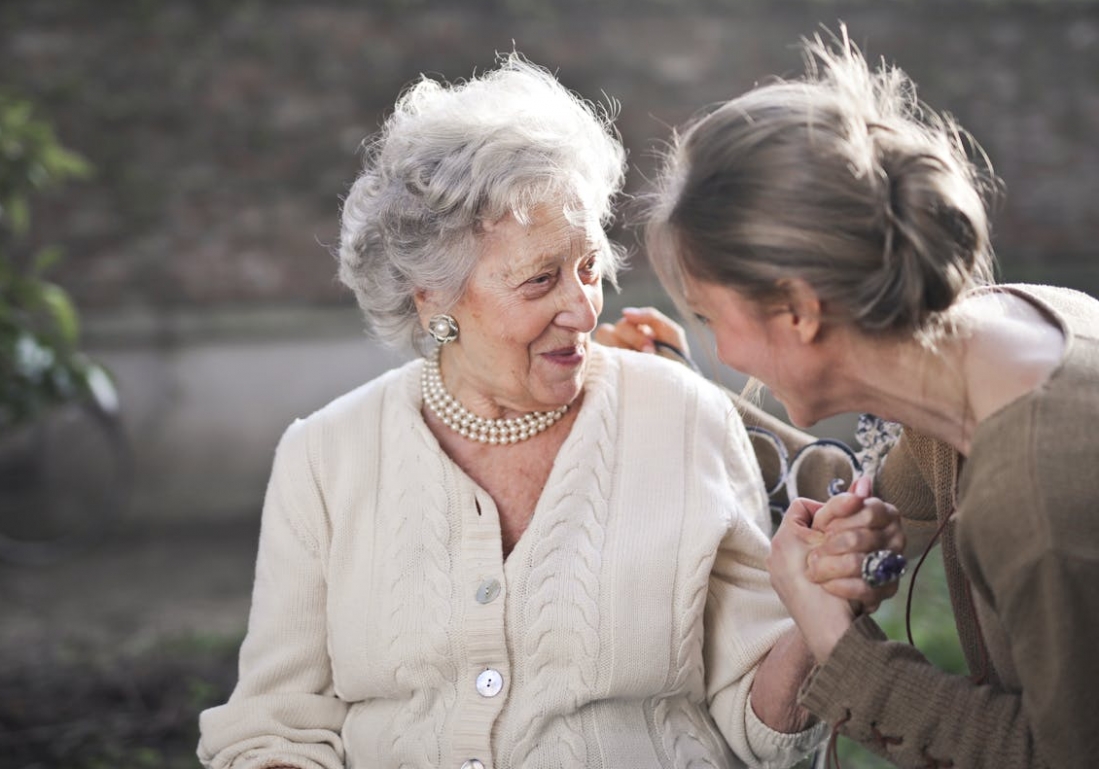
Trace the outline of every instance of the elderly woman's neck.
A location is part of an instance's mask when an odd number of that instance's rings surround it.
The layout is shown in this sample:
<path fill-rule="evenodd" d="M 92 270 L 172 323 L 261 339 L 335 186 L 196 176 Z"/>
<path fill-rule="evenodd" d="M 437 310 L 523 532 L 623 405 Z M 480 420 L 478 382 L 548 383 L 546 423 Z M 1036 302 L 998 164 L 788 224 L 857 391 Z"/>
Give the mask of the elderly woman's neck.
<path fill-rule="evenodd" d="M 518 409 L 508 408 L 494 397 L 480 384 L 474 372 L 469 370 L 468 362 L 459 350 L 447 349 L 437 357 L 443 389 L 463 407 L 477 416 L 487 419 L 498 419 L 519 416 Z"/>
<path fill-rule="evenodd" d="M 537 412 L 547 412 L 562 405 L 536 402 L 520 383 L 530 379 L 519 374 L 509 376 L 492 368 L 492 364 L 483 364 L 469 359 L 457 348 L 442 356 L 439 361 L 442 384 L 448 394 L 473 415 L 488 420 L 515 419 Z M 581 400 L 582 391 L 568 402 L 569 409 L 575 411 Z"/>

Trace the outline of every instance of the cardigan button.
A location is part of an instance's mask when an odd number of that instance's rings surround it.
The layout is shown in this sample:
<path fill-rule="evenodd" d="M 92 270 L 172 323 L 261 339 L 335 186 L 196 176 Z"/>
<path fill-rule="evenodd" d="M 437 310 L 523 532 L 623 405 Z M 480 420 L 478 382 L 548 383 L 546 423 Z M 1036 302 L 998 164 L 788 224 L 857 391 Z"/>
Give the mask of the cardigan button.
<path fill-rule="evenodd" d="M 490 698 L 495 696 L 501 691 L 503 684 L 503 678 L 499 671 L 490 668 L 481 672 L 476 679 L 476 686 L 477 690 L 483 697 Z"/>
<path fill-rule="evenodd" d="M 465 761 L 461 766 L 461 769 L 485 769 L 483 762 L 478 759 L 474 758 Z"/>
<path fill-rule="evenodd" d="M 486 604 L 490 603 L 497 598 L 500 593 L 501 587 L 499 581 L 493 578 L 489 578 L 482 582 L 478 588 L 475 597 L 477 602 L 481 604 Z"/>

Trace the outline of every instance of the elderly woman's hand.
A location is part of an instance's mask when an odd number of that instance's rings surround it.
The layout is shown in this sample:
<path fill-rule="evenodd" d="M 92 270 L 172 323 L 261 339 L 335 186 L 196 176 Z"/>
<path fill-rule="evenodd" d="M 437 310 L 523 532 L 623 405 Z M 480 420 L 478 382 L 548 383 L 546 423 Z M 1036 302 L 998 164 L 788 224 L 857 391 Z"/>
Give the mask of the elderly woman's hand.
<path fill-rule="evenodd" d="M 865 612 L 874 612 L 883 601 L 896 594 L 899 582 L 894 579 L 876 587 L 870 585 L 863 577 L 863 567 L 868 555 L 882 551 L 899 554 L 904 550 L 905 538 L 899 515 L 895 507 L 871 496 L 871 479 L 863 476 L 853 484 L 851 492 L 837 495 L 819 509 L 813 517 L 812 529 L 823 534 L 823 539 L 807 556 L 806 567 L 807 577 L 835 596 L 848 599 Z"/>
<path fill-rule="evenodd" d="M 824 503 L 798 497 L 792 501 L 773 538 L 767 564 L 772 585 L 797 625 L 814 658 L 820 663 L 827 659 L 836 643 L 852 623 L 855 613 L 848 600 L 834 595 L 807 576 L 807 560 L 810 553 L 825 542 L 827 534 L 812 528 L 814 517 L 825 507 Z"/>
<path fill-rule="evenodd" d="M 605 346 L 617 347 L 652 353 L 657 351 L 658 344 L 670 345 L 684 357 L 689 356 L 689 350 L 685 333 L 683 327 L 653 307 L 639 308 L 626 307 L 622 309 L 623 317 L 613 324 L 607 323 L 600 324 L 594 332 L 594 339 Z"/>

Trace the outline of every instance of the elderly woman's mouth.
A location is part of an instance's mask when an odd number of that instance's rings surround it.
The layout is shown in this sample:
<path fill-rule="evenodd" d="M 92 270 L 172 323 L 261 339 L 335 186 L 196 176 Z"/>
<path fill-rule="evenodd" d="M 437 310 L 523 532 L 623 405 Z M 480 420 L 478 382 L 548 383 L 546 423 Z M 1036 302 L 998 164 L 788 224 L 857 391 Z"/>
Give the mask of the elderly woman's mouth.
<path fill-rule="evenodd" d="M 574 366 L 582 363 L 586 353 L 586 349 L 584 345 L 570 345 L 572 346 L 558 348 L 544 353 L 542 353 L 542 357 L 554 364 L 565 366 Z"/>

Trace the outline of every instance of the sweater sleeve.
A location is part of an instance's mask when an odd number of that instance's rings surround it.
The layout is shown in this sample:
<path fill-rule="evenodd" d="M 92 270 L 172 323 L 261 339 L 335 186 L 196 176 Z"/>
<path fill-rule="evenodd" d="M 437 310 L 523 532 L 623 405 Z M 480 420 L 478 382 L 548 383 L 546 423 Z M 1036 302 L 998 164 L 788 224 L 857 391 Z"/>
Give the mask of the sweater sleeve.
<path fill-rule="evenodd" d="M 815 669 L 801 691 L 800 702 L 818 717 L 839 728 L 840 732 L 901 767 L 965 766 L 980 769 L 1046 766 L 1038 756 L 1021 696 L 990 685 L 976 685 L 968 677 L 947 673 L 934 666 L 916 649 L 905 643 L 889 641 L 870 617 L 860 617 L 838 643 L 829 659 Z M 913 529 L 926 540 L 936 526 L 936 509 L 950 513 L 957 453 L 944 444 L 906 429 L 898 445 L 891 451 L 876 480 L 876 494 L 897 505 L 903 515 L 911 544 Z"/>
<path fill-rule="evenodd" d="M 907 540 L 905 551 L 910 558 L 917 558 L 923 553 L 938 528 L 941 517 L 953 512 L 954 485 L 958 454 L 954 449 L 942 442 L 905 428 L 897 444 L 889 451 L 874 480 L 874 494 L 896 507 L 901 516 Z"/>
<path fill-rule="evenodd" d="M 916 649 L 904 643 L 889 641 L 872 619 L 862 615 L 839 641 L 828 660 L 818 666 L 804 684 L 799 700 L 802 705 L 841 732 L 900 767 L 965 767 L 975 769 L 1020 769 L 1046 766 L 1037 758 L 1020 697 L 988 685 L 975 685 L 968 678 L 939 671 Z"/>
<path fill-rule="evenodd" d="M 779 638 L 794 624 L 771 586 L 766 561 L 770 545 L 763 528 L 769 519 L 761 478 L 753 461 L 749 441 L 735 412 L 730 417 L 726 447 L 726 468 L 732 483 L 733 503 L 730 528 L 720 544 L 711 573 L 706 607 L 704 653 L 709 710 L 729 746 L 749 767 L 785 767 L 793 764 L 819 744 L 826 735 L 825 723 L 795 734 L 783 734 L 768 727 L 753 712 L 749 696 L 756 669 Z"/>
<path fill-rule="evenodd" d="M 200 714 L 199 758 L 208 769 L 251 769 L 279 765 L 313 769 L 343 769 L 344 759 L 340 733 L 348 705 L 334 695 L 326 631 L 326 586 L 322 556 L 324 509 L 313 471 L 305 422 L 298 421 L 287 430 L 277 450 L 263 512 L 248 631 L 241 648 L 238 684 L 227 703 Z"/>

